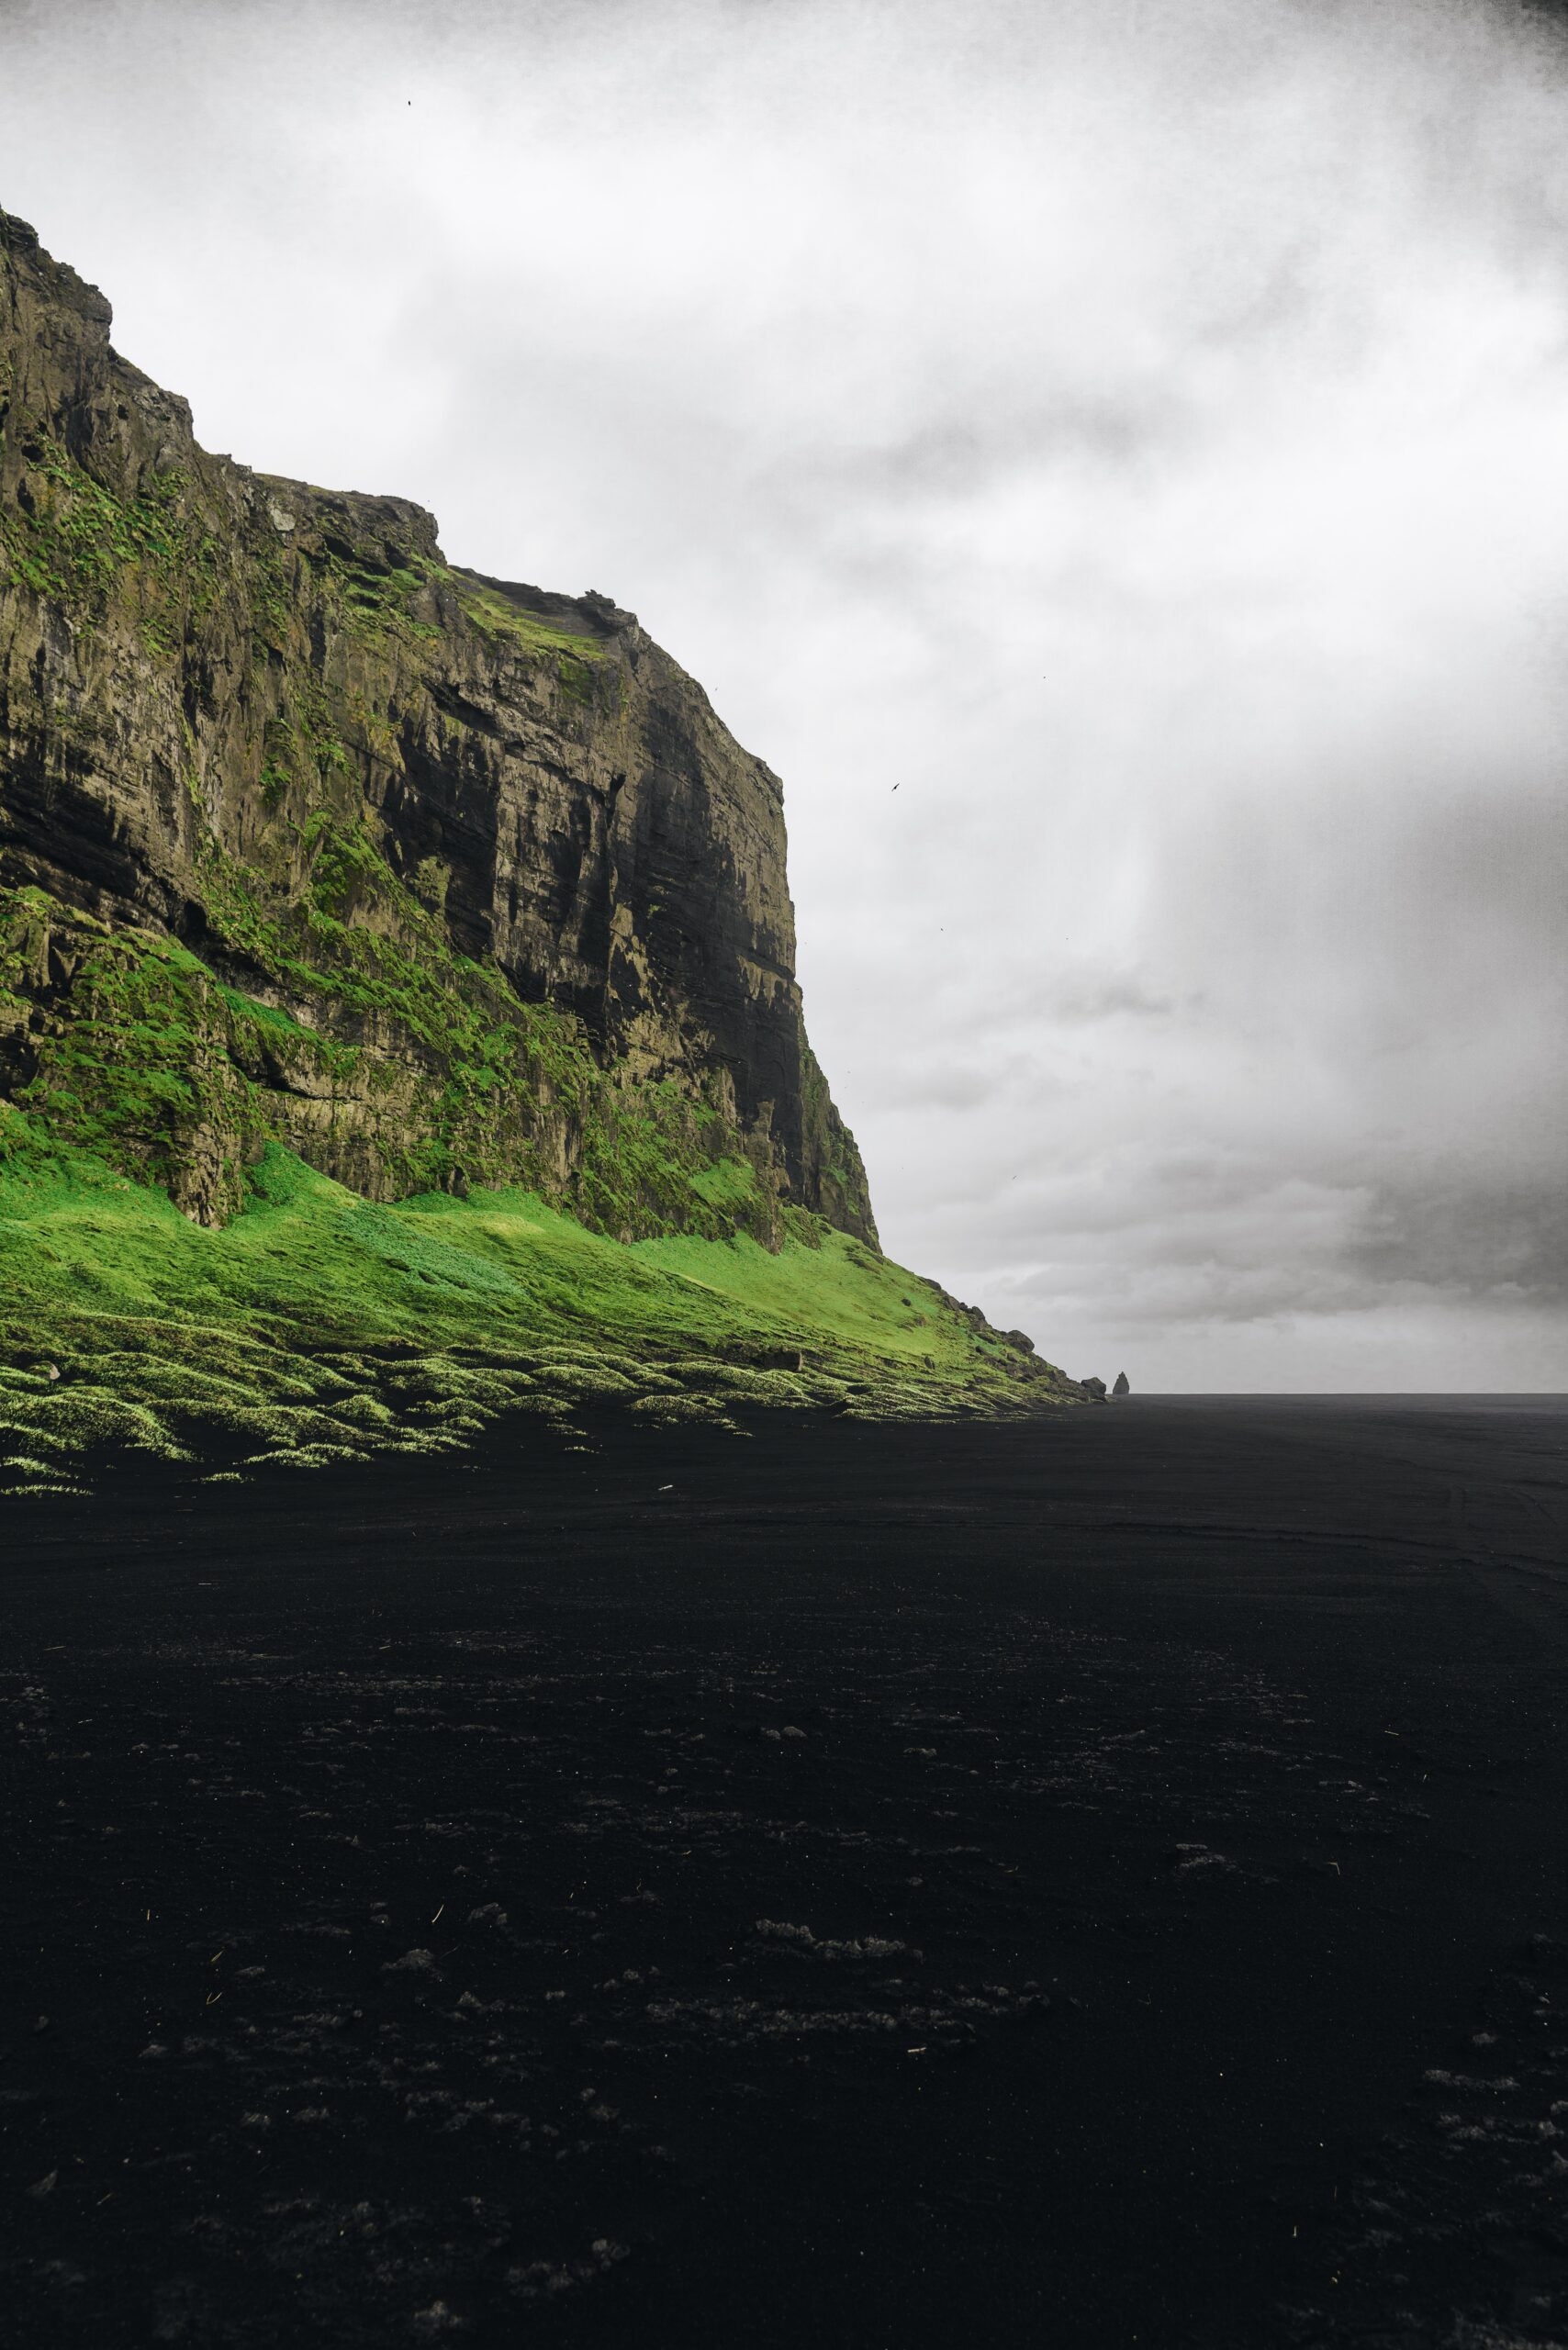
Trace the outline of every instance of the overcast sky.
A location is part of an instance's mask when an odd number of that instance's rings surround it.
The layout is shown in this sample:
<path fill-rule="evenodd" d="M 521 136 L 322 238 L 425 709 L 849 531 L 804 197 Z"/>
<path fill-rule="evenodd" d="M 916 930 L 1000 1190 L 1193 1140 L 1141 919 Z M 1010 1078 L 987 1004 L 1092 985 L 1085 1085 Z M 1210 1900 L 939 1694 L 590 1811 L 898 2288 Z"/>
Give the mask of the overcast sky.
<path fill-rule="evenodd" d="M 413 498 L 437 510 L 448 555 L 492 573 L 615 597 L 700 678 L 734 732 L 784 777 L 810 1031 L 867 1158 L 885 1247 L 1034 1337 L 1066 1368 L 1166 1390 L 1568 1388 L 1568 62 L 1545 21 L 1508 6 L 1267 0 L 439 0 L 423 6 L 0 0 L 0 201 L 112 297 L 118 348 L 193 404 L 201 439 L 263 469 Z"/>

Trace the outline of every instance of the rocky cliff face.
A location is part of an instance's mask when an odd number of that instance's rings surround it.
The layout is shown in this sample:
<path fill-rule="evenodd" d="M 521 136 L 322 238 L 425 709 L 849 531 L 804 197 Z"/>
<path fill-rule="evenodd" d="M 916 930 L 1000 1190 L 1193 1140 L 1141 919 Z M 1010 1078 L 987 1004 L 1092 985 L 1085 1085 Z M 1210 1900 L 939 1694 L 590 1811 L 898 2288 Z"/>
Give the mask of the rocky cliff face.
<path fill-rule="evenodd" d="M 372 1199 L 506 1181 L 538 1187 L 613 1237 L 748 1230 L 773 1246 L 792 1206 L 874 1243 L 864 1171 L 805 1039 L 778 779 L 729 736 L 700 688 L 604 596 L 565 597 L 468 573 L 443 560 L 432 518 L 413 504 L 261 476 L 196 444 L 188 408 L 113 351 L 106 300 L 44 252 L 28 226 L 0 214 L 0 1091 L 46 1129 L 162 1183 L 195 1221 L 219 1225 L 244 1203 L 247 1169 L 272 1139 Z"/>

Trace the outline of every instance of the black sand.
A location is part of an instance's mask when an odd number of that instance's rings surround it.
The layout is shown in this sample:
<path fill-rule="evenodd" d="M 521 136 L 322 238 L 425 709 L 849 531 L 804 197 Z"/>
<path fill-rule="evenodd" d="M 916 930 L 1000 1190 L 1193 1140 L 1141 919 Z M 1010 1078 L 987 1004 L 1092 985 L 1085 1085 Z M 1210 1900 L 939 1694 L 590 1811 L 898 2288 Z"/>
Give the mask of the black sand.
<path fill-rule="evenodd" d="M 71 1517 L 11 1519 L 5 1577 L 7 1860 L 0 2076 L 1 2333 L 25 2344 L 492 2343 L 1154 2345 L 1509 2344 L 1568 2339 L 1567 1407 L 1560 1401 L 1132 1403 L 1029 1428 L 769 1424 L 746 1443 L 604 1434 L 607 1449 L 396 1481 L 183 1495 L 131 1486 Z"/>

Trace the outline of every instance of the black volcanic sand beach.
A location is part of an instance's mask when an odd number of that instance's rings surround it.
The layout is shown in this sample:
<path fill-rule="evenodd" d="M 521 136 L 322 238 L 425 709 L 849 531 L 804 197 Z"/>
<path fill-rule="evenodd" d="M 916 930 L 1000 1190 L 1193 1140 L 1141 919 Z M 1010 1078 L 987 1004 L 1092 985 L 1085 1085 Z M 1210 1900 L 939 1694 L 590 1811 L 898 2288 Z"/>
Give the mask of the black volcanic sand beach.
<path fill-rule="evenodd" d="M 1563 1575 L 1568 1408 L 1561 1400 L 1133 1401 L 1031 1425 L 903 1427 L 772 1420 L 745 1440 L 596 1430 L 597 1451 L 564 1452 L 529 1427 L 473 1466 L 205 1491 L 121 1481 L 98 1504 L 6 1520 L 6 1912 L 0 2089 L 1 2333 L 21 2344 L 812 2344 L 1503 2345 L 1568 2339 L 1568 1580 Z"/>

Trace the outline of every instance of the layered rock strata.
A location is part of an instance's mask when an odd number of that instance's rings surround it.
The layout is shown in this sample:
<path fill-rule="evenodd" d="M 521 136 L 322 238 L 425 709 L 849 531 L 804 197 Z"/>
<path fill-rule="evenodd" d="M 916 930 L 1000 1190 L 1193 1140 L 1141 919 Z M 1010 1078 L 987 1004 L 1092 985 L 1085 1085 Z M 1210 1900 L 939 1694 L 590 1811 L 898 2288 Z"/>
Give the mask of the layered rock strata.
<path fill-rule="evenodd" d="M 26 223 L 0 218 L 0 1091 L 44 1128 L 162 1184 L 196 1222 L 220 1225 L 245 1204 L 247 1171 L 272 1140 L 370 1199 L 510 1181 L 537 1188 L 614 1238 L 748 1231 L 773 1247 L 795 1208 L 875 1244 L 865 1172 L 808 1045 L 800 1002 L 779 781 L 730 736 L 698 685 L 606 596 L 562 597 L 449 565 L 430 514 L 400 498 L 333 492 L 260 475 L 198 447 L 188 408 L 114 352 L 107 301 L 45 252 Z"/>

